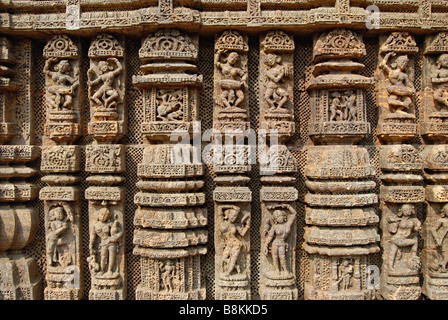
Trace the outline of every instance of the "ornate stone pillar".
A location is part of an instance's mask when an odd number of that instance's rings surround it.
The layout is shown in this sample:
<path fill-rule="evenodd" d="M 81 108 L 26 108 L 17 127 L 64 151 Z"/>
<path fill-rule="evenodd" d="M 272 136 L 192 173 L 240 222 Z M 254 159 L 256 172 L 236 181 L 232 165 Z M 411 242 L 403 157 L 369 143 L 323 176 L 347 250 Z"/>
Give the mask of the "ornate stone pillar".
<path fill-rule="evenodd" d="M 395 300 L 408 299 L 417 299 L 421 293 L 421 289 L 419 285 L 420 259 L 417 254 L 418 244 L 417 235 L 421 228 L 421 224 L 417 217 L 418 204 L 424 201 L 424 188 L 416 184 L 423 180 L 420 174 L 422 167 L 422 161 L 419 152 L 414 146 L 402 143 L 415 137 L 417 133 L 414 99 L 414 55 L 418 52 L 418 48 L 412 36 L 407 33 L 394 32 L 380 37 L 379 65 L 376 73 L 377 93 L 377 102 L 379 109 L 378 137 L 383 145 L 379 147 L 380 167 L 382 171 L 381 179 L 383 183 L 380 190 L 382 219 L 381 217 L 383 260 L 380 285 L 381 296 L 385 299 Z"/>
<path fill-rule="evenodd" d="M 373 79 L 356 74 L 365 66 L 357 61 L 366 54 L 362 38 L 354 32 L 346 29 L 337 29 L 316 36 L 314 42 L 312 77 L 309 82 L 307 89 L 310 95 L 311 119 L 309 134 L 315 145 L 307 150 L 306 185 L 309 191 L 305 197 L 306 209 L 305 250 L 310 256 L 310 271 L 305 283 L 305 299 L 352 300 L 374 299 L 375 289 L 370 287 L 367 280 L 371 254 L 379 251 L 378 245 L 379 237 L 376 226 L 379 220 L 374 208 L 378 200 L 374 192 L 375 182 L 371 180 L 376 173 L 370 162 L 368 150 L 364 147 L 352 145 L 370 133 L 370 127 L 366 117 L 365 98 L 365 91 L 372 83 Z"/>
<path fill-rule="evenodd" d="M 293 63 L 294 41 L 292 37 L 282 31 L 272 31 L 261 36 L 260 73 L 260 125 L 259 136 L 266 144 L 265 153 L 266 159 L 260 158 L 260 168 L 261 180 L 264 185 L 260 191 L 260 198 L 262 210 L 261 243 L 262 253 L 260 257 L 261 282 L 260 289 L 260 295 L 262 299 L 294 300 L 298 299 L 298 291 L 296 287 L 295 267 L 296 227 L 297 214 L 296 210 L 297 190 L 289 185 L 295 182 L 295 178 L 291 175 L 298 171 L 296 161 L 285 145 L 286 141 L 294 134 Z"/>
<path fill-rule="evenodd" d="M 36 159 L 39 155 L 39 149 L 32 145 L 34 141 L 32 133 L 33 124 L 32 109 L 32 48 L 30 40 L 19 40 L 14 43 L 7 38 L 1 37 L 0 42 L 0 102 L 0 227 L 0 300 L 34 300 L 41 299 L 41 278 L 38 273 L 36 261 L 24 253 L 23 249 L 33 240 L 39 223 L 39 213 L 33 201 L 38 198 L 38 187 L 27 180 L 36 176 L 38 171 L 27 166 L 29 162 Z"/>
<path fill-rule="evenodd" d="M 144 74 L 133 76 L 133 82 L 143 93 L 143 121 L 141 130 L 147 140 L 142 162 L 138 166 L 137 173 L 141 180 L 136 184 L 140 190 L 134 197 L 134 201 L 138 208 L 135 214 L 134 223 L 136 227 L 134 234 L 134 254 L 141 257 L 141 281 L 136 292 L 136 300 L 192 300 L 205 299 L 205 286 L 202 280 L 201 269 L 201 256 L 206 254 L 207 232 L 204 228 L 207 224 L 207 210 L 201 206 L 205 203 L 205 194 L 199 191 L 205 183 L 199 178 L 204 174 L 204 167 L 200 160 L 200 147 L 191 143 L 201 134 L 198 113 L 199 90 L 202 84 L 202 76 L 197 75 L 198 37 L 193 37 L 176 30 L 160 30 L 145 37 L 138 55 L 144 63 L 141 69 Z"/>
<path fill-rule="evenodd" d="M 42 151 L 41 171 L 48 174 L 41 179 L 49 185 L 41 189 L 39 197 L 44 201 L 45 219 L 47 271 L 46 276 L 47 286 L 44 291 L 46 300 L 77 300 L 82 298 L 83 285 L 82 276 L 81 228 L 80 221 L 81 211 L 80 192 L 78 187 L 74 186 L 79 180 L 79 176 L 73 175 L 80 170 L 81 152 L 80 147 L 73 144 L 80 135 L 82 91 L 80 81 L 80 63 L 81 59 L 78 45 L 65 35 L 60 35 L 52 38 L 44 48 L 43 55 L 46 60 L 44 68 L 46 92 L 46 120 L 45 124 Z"/>
<path fill-rule="evenodd" d="M 447 236 L 448 190 L 446 184 L 448 180 L 447 172 L 448 168 L 448 125 L 447 127 L 448 116 L 448 33 L 443 32 L 433 36 L 427 36 L 425 44 L 422 78 L 423 86 L 423 109 L 421 113 L 424 120 L 421 124 L 423 137 L 427 143 L 424 147 L 422 153 L 424 171 L 424 176 L 427 183 L 426 190 L 426 217 L 423 225 L 422 232 L 424 243 L 421 254 L 422 264 L 422 271 L 424 279 L 422 291 L 429 299 L 438 300 L 448 300 L 448 274 L 447 263 L 448 247 Z"/>
<path fill-rule="evenodd" d="M 125 227 L 124 222 L 125 200 L 125 190 L 120 184 L 125 180 L 120 174 L 126 171 L 125 146 L 117 143 L 126 134 L 126 101 L 125 96 L 126 88 L 125 53 L 123 45 L 113 36 L 107 34 L 103 34 L 96 37 L 91 43 L 88 53 L 90 60 L 90 67 L 87 73 L 88 96 L 90 104 L 90 121 L 88 125 L 88 133 L 93 136 L 94 140 L 92 144 L 86 146 L 85 171 L 93 174 L 86 179 L 92 185 L 85 190 L 85 197 L 89 202 L 89 255 L 87 259 L 91 277 L 91 288 L 89 294 L 89 300 L 124 300 L 126 296 Z"/>
<path fill-rule="evenodd" d="M 250 220 L 251 214 L 250 203 L 252 199 L 251 191 L 246 185 L 250 178 L 246 176 L 251 167 L 249 162 L 251 150 L 248 144 L 249 139 L 248 82 L 247 54 L 248 50 L 247 37 L 241 35 L 237 32 L 228 30 L 215 37 L 214 77 L 213 160 L 213 169 L 217 176 L 214 180 L 217 186 L 214 191 L 213 199 L 215 204 L 215 298 L 219 300 L 250 299 Z"/>

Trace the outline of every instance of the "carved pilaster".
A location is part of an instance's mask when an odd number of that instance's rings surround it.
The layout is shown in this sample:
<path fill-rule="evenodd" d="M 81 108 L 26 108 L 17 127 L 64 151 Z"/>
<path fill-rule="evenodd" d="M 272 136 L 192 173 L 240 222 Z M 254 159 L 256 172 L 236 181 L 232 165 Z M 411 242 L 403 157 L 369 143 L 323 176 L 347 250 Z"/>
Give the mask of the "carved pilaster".
<path fill-rule="evenodd" d="M 73 185 L 80 181 L 76 174 L 80 169 L 81 155 L 81 150 L 79 146 L 73 144 L 80 135 L 81 115 L 80 64 L 80 53 L 77 45 L 68 37 L 64 35 L 54 37 L 48 41 L 44 49 L 43 54 L 45 61 L 43 72 L 45 76 L 45 86 L 46 118 L 41 156 L 41 171 L 47 174 L 41 180 L 49 185 L 40 190 L 39 198 L 44 202 L 46 247 L 45 252 L 47 267 L 46 279 L 47 285 L 44 292 L 46 300 L 78 300 L 82 298 L 83 286 L 82 276 L 81 227 L 81 201 L 79 188 Z"/>
<path fill-rule="evenodd" d="M 248 144 L 249 115 L 248 108 L 248 81 L 247 54 L 248 50 L 247 37 L 241 35 L 235 31 L 228 30 L 215 37 L 214 68 L 214 85 L 213 158 L 213 169 L 217 174 L 215 181 L 218 185 L 214 192 L 213 198 L 215 205 L 215 298 L 219 300 L 245 300 L 251 298 L 250 285 L 250 240 L 249 235 L 251 212 L 250 204 L 252 197 L 251 192 L 245 184 L 250 180 L 245 175 L 251 170 L 250 162 L 251 150 Z"/>
<path fill-rule="evenodd" d="M 262 211 L 261 238 L 261 247 L 260 264 L 261 276 L 260 295 L 262 299 L 285 300 L 293 300 L 297 299 L 295 251 L 296 243 L 296 222 L 297 218 L 296 203 L 298 196 L 297 190 L 289 185 L 296 181 L 291 175 L 297 171 L 296 161 L 285 145 L 286 141 L 294 134 L 293 73 L 293 60 L 294 42 L 293 38 L 282 31 L 271 31 L 261 37 L 260 72 L 260 139 L 266 142 L 265 153 L 265 158 L 259 156 L 261 180 L 264 185 L 260 191 L 260 198 Z"/>
<path fill-rule="evenodd" d="M 422 153 L 423 167 L 425 171 L 424 176 L 427 183 L 425 191 L 426 205 L 426 216 L 423 224 L 422 233 L 424 242 L 421 254 L 422 264 L 422 271 L 424 280 L 422 290 L 429 299 L 436 300 L 448 300 L 448 280 L 446 260 L 447 255 L 446 238 L 446 222 L 448 210 L 448 201 L 446 184 L 448 180 L 446 174 L 448 170 L 448 151 L 446 143 L 448 142 L 448 128 L 445 124 L 448 118 L 448 34 L 443 32 L 433 36 L 427 37 L 425 45 L 422 76 L 423 86 L 423 108 L 422 135 L 428 143 L 423 149 Z"/>
<path fill-rule="evenodd" d="M 144 120 L 142 124 L 142 133 L 147 139 L 142 162 L 138 165 L 137 174 L 141 180 L 136 184 L 140 191 L 134 197 L 134 202 L 138 207 L 134 219 L 135 229 L 133 241 L 135 246 L 133 252 L 141 258 L 141 281 L 137 288 L 136 300 L 194 300 L 205 299 L 205 285 L 202 280 L 201 269 L 201 256 L 206 254 L 207 232 L 204 228 L 207 224 L 207 213 L 203 206 L 205 202 L 205 194 L 199 190 L 205 185 L 200 179 L 204 174 L 204 166 L 200 161 L 200 146 L 192 145 L 191 139 L 200 133 L 198 113 L 198 99 L 199 89 L 202 84 L 202 76 L 195 74 L 198 51 L 198 37 L 192 37 L 176 30 L 159 30 L 143 39 L 139 55 L 144 64 L 141 68 L 143 75 L 133 75 L 133 82 L 142 92 L 144 104 Z"/>
<path fill-rule="evenodd" d="M 381 217 L 383 260 L 380 282 L 380 293 L 384 299 L 393 300 L 400 300 L 419 299 L 421 292 L 419 278 L 421 263 L 418 253 L 418 233 L 421 229 L 421 223 L 417 217 L 419 205 L 425 198 L 424 188 L 418 184 L 422 181 L 421 172 L 423 167 L 422 160 L 418 151 L 414 146 L 402 143 L 412 138 L 417 134 L 417 127 L 415 115 L 414 57 L 418 50 L 415 40 L 411 35 L 405 32 L 394 32 L 380 37 L 379 63 L 376 76 L 378 86 L 377 97 L 377 103 L 379 108 L 378 137 L 384 145 L 379 148 L 379 153 L 382 185 L 380 191 L 382 219 Z"/>
<path fill-rule="evenodd" d="M 372 179 L 375 175 L 375 170 L 370 161 L 368 150 L 361 146 L 354 146 L 349 144 L 360 140 L 371 132 L 367 121 L 365 103 L 365 91 L 372 83 L 372 79 L 356 74 L 365 66 L 357 61 L 366 53 L 362 38 L 354 32 L 344 29 L 337 29 L 315 37 L 313 57 L 315 62 L 308 86 L 311 110 L 310 137 L 315 144 L 326 144 L 321 146 L 312 146 L 307 149 L 306 185 L 309 192 L 305 197 L 306 208 L 305 249 L 310 259 L 310 271 L 305 283 L 305 299 L 348 300 L 369 300 L 375 298 L 375 289 L 368 281 L 368 270 L 371 264 L 371 255 L 379 251 L 378 243 L 380 238 L 376 226 L 379 219 L 374 209 L 379 199 L 373 191 L 376 185 Z"/>
<path fill-rule="evenodd" d="M 91 277 L 91 288 L 89 294 L 89 300 L 126 300 L 125 228 L 124 223 L 125 199 L 125 189 L 119 185 L 125 180 L 120 174 L 126 171 L 125 146 L 117 143 L 126 133 L 126 117 L 125 92 L 126 88 L 125 73 L 125 51 L 123 46 L 114 36 L 103 34 L 96 37 L 91 43 L 88 53 L 90 60 L 90 68 L 87 73 L 91 120 L 88 126 L 88 132 L 95 139 L 93 144 L 86 146 L 85 153 L 85 171 L 93 174 L 86 179 L 92 185 L 85 190 L 85 199 L 89 201 L 89 255 L 87 259 Z"/>

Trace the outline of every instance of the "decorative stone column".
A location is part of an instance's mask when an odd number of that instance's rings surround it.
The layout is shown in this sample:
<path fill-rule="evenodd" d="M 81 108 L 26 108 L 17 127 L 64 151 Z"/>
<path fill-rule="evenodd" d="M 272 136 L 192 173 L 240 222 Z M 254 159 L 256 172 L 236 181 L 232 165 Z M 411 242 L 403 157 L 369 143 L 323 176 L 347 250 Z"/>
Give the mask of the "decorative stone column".
<path fill-rule="evenodd" d="M 260 158 L 260 172 L 263 185 L 260 191 L 260 198 L 262 210 L 261 243 L 262 252 L 260 258 L 260 295 L 262 299 L 285 300 L 295 300 L 299 297 L 296 285 L 296 254 L 296 222 L 297 218 L 296 203 L 298 192 L 294 187 L 290 186 L 296 179 L 292 176 L 297 170 L 297 163 L 285 144 L 295 131 L 294 118 L 293 82 L 293 63 L 294 39 L 283 31 L 273 31 L 261 36 L 260 69 L 260 127 L 259 134 L 261 141 L 267 142 L 264 150 L 266 159 Z"/>
<path fill-rule="evenodd" d="M 428 36 L 425 43 L 422 78 L 423 86 L 423 109 L 421 113 L 424 120 L 421 124 L 422 135 L 426 143 L 422 152 L 424 176 L 427 183 L 426 190 L 426 216 L 422 230 L 422 234 L 424 242 L 421 254 L 422 264 L 422 271 L 424 279 L 422 290 L 426 297 L 433 300 L 448 300 L 448 272 L 447 265 L 448 247 L 447 236 L 448 190 L 446 185 L 448 181 L 448 128 L 447 124 L 448 114 L 448 33 L 443 32 L 433 36 Z"/>
<path fill-rule="evenodd" d="M 89 300 L 124 300 L 126 296 L 125 229 L 124 221 L 125 203 L 125 190 L 120 184 L 124 182 L 124 178 L 120 174 L 126 171 L 125 146 L 118 143 L 126 132 L 126 100 L 125 96 L 126 88 L 125 55 L 124 47 L 114 36 L 103 34 L 96 37 L 91 43 L 88 53 L 90 60 L 90 67 L 87 73 L 88 96 L 90 104 L 90 121 L 88 125 L 88 132 L 94 139 L 93 143 L 85 147 L 85 171 L 93 174 L 86 179 L 92 185 L 85 190 L 85 199 L 89 201 L 89 255 L 87 259 L 91 277 L 91 288 L 89 294 Z"/>
<path fill-rule="evenodd" d="M 307 89 L 310 95 L 311 119 L 309 134 L 315 145 L 307 150 L 306 183 L 309 192 L 305 197 L 306 208 L 305 251 L 309 254 L 310 268 L 305 284 L 305 299 L 346 300 L 369 300 L 375 298 L 375 288 L 370 287 L 367 281 L 371 255 L 379 251 L 378 245 L 379 237 L 376 226 L 379 220 L 374 207 L 378 203 L 377 195 L 373 191 L 376 183 L 371 180 L 376 173 L 370 162 L 368 150 L 361 146 L 350 145 L 360 140 L 370 133 L 370 127 L 366 117 L 365 98 L 365 91 L 374 80 L 355 73 L 365 66 L 357 61 L 366 54 L 362 38 L 354 32 L 346 29 L 337 29 L 315 37 L 313 54 L 314 62 L 312 73 Z"/>
<path fill-rule="evenodd" d="M 52 38 L 46 45 L 43 51 L 43 55 L 46 60 L 44 68 L 46 92 L 46 120 L 45 124 L 42 151 L 41 171 L 48 174 L 41 179 L 49 185 L 41 189 L 39 198 L 44 201 L 45 218 L 47 270 L 46 277 L 47 286 L 44 291 L 46 300 L 78 300 L 82 298 L 83 286 L 82 276 L 81 227 L 81 205 L 79 188 L 73 185 L 79 181 L 79 177 L 74 174 L 80 170 L 81 151 L 79 146 L 73 144 L 80 135 L 80 119 L 82 95 L 80 72 L 80 63 L 81 59 L 78 45 L 65 35 L 60 35 Z"/>
<path fill-rule="evenodd" d="M 202 76 L 197 75 L 198 37 L 193 37 L 176 30 L 160 30 L 147 36 L 142 43 L 139 56 L 144 63 L 141 68 L 144 75 L 133 75 L 133 82 L 143 93 L 143 122 L 141 128 L 143 135 L 147 139 L 142 162 L 138 165 L 137 174 L 141 179 L 137 184 L 140 191 L 134 196 L 134 201 L 138 208 L 135 214 L 134 223 L 136 227 L 134 234 L 134 254 L 141 257 L 141 282 L 137 287 L 136 300 L 194 300 L 205 299 L 205 286 L 202 280 L 201 269 L 201 256 L 206 254 L 207 232 L 204 227 L 208 224 L 206 209 L 202 206 L 205 202 L 205 194 L 199 190 L 205 185 L 200 178 L 204 173 L 204 167 L 200 159 L 200 146 L 191 144 L 201 132 L 198 115 L 199 90 L 202 84 Z"/>
<path fill-rule="evenodd" d="M 217 176 L 214 180 L 217 186 L 214 191 L 213 199 L 215 204 L 215 299 L 220 300 L 245 300 L 251 298 L 250 285 L 250 220 L 251 214 L 250 203 L 252 199 L 251 191 L 246 185 L 250 179 L 247 175 L 251 167 L 249 162 L 251 151 L 248 144 L 249 138 L 248 78 L 247 57 L 248 48 L 247 37 L 241 35 L 235 31 L 228 30 L 215 37 L 214 69 L 213 158 L 213 169 Z"/>
<path fill-rule="evenodd" d="M 377 102 L 379 110 L 378 136 L 382 145 L 379 150 L 382 185 L 380 191 L 382 217 L 381 221 L 382 235 L 383 261 L 381 273 L 380 290 L 382 297 L 389 300 L 397 300 L 418 299 L 421 293 L 419 282 L 420 267 L 421 263 L 418 254 L 418 233 L 421 228 L 421 224 L 417 217 L 418 204 L 423 202 L 425 198 L 423 186 L 415 185 L 422 181 L 421 170 L 423 166 L 419 152 L 414 146 L 402 143 L 415 137 L 417 133 L 414 98 L 414 55 L 418 52 L 418 48 L 412 36 L 407 33 L 395 32 L 380 37 L 379 65 L 376 73 L 377 93 Z"/>
<path fill-rule="evenodd" d="M 28 256 L 23 250 L 33 240 L 39 224 L 39 213 L 34 205 L 33 201 L 38 198 L 38 187 L 27 180 L 39 174 L 37 170 L 29 167 L 28 163 L 38 158 L 39 154 L 39 148 L 33 146 L 34 140 L 31 132 L 33 126 L 32 107 L 32 51 L 31 40 L 19 40 L 14 43 L 6 38 L 0 37 L 0 67 L 1 71 L 0 82 L 0 227 L 0 300 L 36 300 L 41 299 L 42 285 L 36 262 L 33 258 Z"/>

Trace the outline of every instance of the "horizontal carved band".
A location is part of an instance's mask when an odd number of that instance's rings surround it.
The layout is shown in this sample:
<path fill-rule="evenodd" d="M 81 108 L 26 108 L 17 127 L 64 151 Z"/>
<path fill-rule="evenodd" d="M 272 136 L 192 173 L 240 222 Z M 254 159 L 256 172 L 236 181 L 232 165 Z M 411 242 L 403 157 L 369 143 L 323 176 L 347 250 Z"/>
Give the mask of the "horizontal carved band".
<path fill-rule="evenodd" d="M 316 227 L 314 226 L 305 228 L 304 238 L 307 243 L 316 245 L 331 246 L 359 246 L 372 244 L 380 241 L 380 237 L 377 231 L 376 227 L 369 227 L 353 229 L 354 228 L 339 228 L 337 229 L 325 227 Z"/>
<path fill-rule="evenodd" d="M 306 211 L 305 220 L 307 224 L 323 226 L 359 226 L 374 225 L 379 222 L 379 218 L 374 208 L 372 207 L 348 209 L 350 208 L 339 209 L 333 208 L 329 209 L 319 208 L 320 209 L 314 208 L 306 207 Z"/>
<path fill-rule="evenodd" d="M 36 185 L 25 183 L 16 184 L 8 183 L 0 183 L 0 202 L 28 201 L 33 200 L 37 198 L 39 189 Z"/>
<path fill-rule="evenodd" d="M 191 193 L 179 194 L 157 193 L 148 193 L 138 192 L 134 197 L 134 203 L 138 205 L 147 206 L 190 206 L 201 205 L 205 203 L 205 193 Z"/>
<path fill-rule="evenodd" d="M 251 202 L 252 200 L 252 194 L 249 188 L 245 187 L 234 187 L 236 188 L 228 187 L 217 187 L 214 192 L 213 195 L 213 200 L 219 202 Z"/>
<path fill-rule="evenodd" d="M 144 228 L 167 229 L 180 229 L 202 227 L 207 225 L 207 210 L 203 208 L 186 208 L 180 209 L 174 208 L 170 209 L 160 208 L 147 208 L 141 207 L 136 210 L 134 218 L 134 225 L 143 227 Z"/>
<path fill-rule="evenodd" d="M 313 206 L 345 207 L 366 206 L 372 205 L 378 203 L 378 195 L 370 193 L 368 194 L 342 195 L 325 195 L 307 194 L 305 197 L 305 201 L 308 205 Z"/>
<path fill-rule="evenodd" d="M 176 230 L 170 231 L 156 230 L 140 229 L 136 229 L 134 232 L 133 243 L 141 247 L 154 248 L 175 248 L 193 246 L 207 243 L 208 237 L 207 230 L 197 229 L 199 230 L 190 230 L 182 231 Z"/>
<path fill-rule="evenodd" d="M 414 203 L 423 202 L 425 199 L 425 189 L 420 186 L 380 186 L 380 196 L 382 201 L 394 203 Z"/>
<path fill-rule="evenodd" d="M 296 201 L 298 198 L 298 192 L 295 188 L 291 187 L 262 187 L 261 191 L 260 192 L 260 200 L 263 201 L 285 201 L 289 202 Z"/>
<path fill-rule="evenodd" d="M 176 259 L 183 258 L 200 255 L 205 255 L 207 252 L 207 248 L 202 246 L 195 246 L 183 248 L 169 249 L 162 249 L 146 248 L 138 246 L 135 246 L 133 250 L 133 254 L 139 256 L 156 259 Z"/>
<path fill-rule="evenodd" d="M 120 201 L 125 199 L 125 189 L 120 187 L 90 187 L 86 189 L 85 194 L 85 198 L 88 200 L 95 200 L 100 201 L 104 200 L 111 201 Z"/>
<path fill-rule="evenodd" d="M 193 177 L 202 176 L 204 173 L 204 164 L 139 164 L 137 168 L 137 174 L 139 177 L 150 178 L 160 178 L 164 177 L 168 178 L 175 177 Z"/>
<path fill-rule="evenodd" d="M 40 200 L 47 200 L 51 201 L 52 200 L 71 201 L 75 201 L 79 199 L 79 190 L 75 187 L 63 187 L 60 186 L 56 187 L 45 187 L 40 190 L 39 196 Z"/>
<path fill-rule="evenodd" d="M 35 159 L 39 156 L 40 152 L 39 148 L 35 146 L 17 145 L 0 145 L 0 162 L 26 162 L 31 161 Z"/>

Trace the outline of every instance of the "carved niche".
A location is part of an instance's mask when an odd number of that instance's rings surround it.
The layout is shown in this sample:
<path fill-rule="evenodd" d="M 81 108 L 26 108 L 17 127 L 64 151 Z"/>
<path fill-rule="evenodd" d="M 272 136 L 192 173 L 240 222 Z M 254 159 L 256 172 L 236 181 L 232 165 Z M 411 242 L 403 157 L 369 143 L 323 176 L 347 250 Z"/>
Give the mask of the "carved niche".
<path fill-rule="evenodd" d="M 426 43 L 424 53 L 424 63 L 422 76 L 423 86 L 422 98 L 423 110 L 420 111 L 423 119 L 421 123 L 421 132 L 422 136 L 431 142 L 436 143 L 446 143 L 448 140 L 448 127 L 446 123 L 448 122 L 448 33 L 442 32 L 435 36 L 426 38 Z"/>
<path fill-rule="evenodd" d="M 77 139 L 80 135 L 80 125 L 81 121 L 80 114 L 81 98 L 80 81 L 80 55 L 78 47 L 70 38 L 64 35 L 60 35 L 52 38 L 46 45 L 42 54 L 46 60 L 43 72 L 45 76 L 46 98 L 46 113 L 45 136 L 53 141 L 71 143 Z"/>
<path fill-rule="evenodd" d="M 377 84 L 377 102 L 379 109 L 378 136 L 380 139 L 390 141 L 402 141 L 414 137 L 417 133 L 414 98 L 415 92 L 414 80 L 415 76 L 414 64 L 415 56 L 418 52 L 418 47 L 412 35 L 406 32 L 393 32 L 388 36 L 384 35 L 380 36 L 379 62 L 375 77 Z"/>
<path fill-rule="evenodd" d="M 159 30 L 145 38 L 139 51 L 139 56 L 143 63 L 141 67 L 142 75 L 133 75 L 133 84 L 143 91 L 143 122 L 141 126 L 142 134 L 151 140 L 169 140 L 170 134 L 174 133 L 191 135 L 198 134 L 198 129 L 195 125 L 199 118 L 198 113 L 199 88 L 202 84 L 202 76 L 194 73 L 198 71 L 195 63 L 198 57 L 198 36 L 191 37 L 176 30 Z"/>
<path fill-rule="evenodd" d="M 357 74 L 365 66 L 357 61 L 367 53 L 361 37 L 353 31 L 345 29 L 336 29 L 327 33 L 315 36 L 313 53 L 314 63 L 312 71 L 312 77 L 306 86 L 310 96 L 311 115 L 310 129 L 310 137 L 316 142 L 355 142 L 370 134 L 370 124 L 367 120 L 365 104 L 365 92 L 373 83 L 373 79 Z"/>
<path fill-rule="evenodd" d="M 214 66 L 214 122 L 213 129 L 222 133 L 226 131 L 239 132 L 243 132 L 249 129 L 248 112 L 248 70 L 247 63 L 248 41 L 246 36 L 241 36 L 238 32 L 231 30 L 226 30 L 221 35 L 217 35 L 215 41 Z"/>
<path fill-rule="evenodd" d="M 102 34 L 93 40 L 89 48 L 88 55 L 90 59 L 90 67 L 87 73 L 88 96 L 90 104 L 90 121 L 88 125 L 88 133 L 94 137 L 97 141 L 114 141 L 118 140 L 124 136 L 126 132 L 125 119 L 126 114 L 125 105 L 125 74 L 124 51 L 123 47 L 115 37 L 107 34 Z"/>
<path fill-rule="evenodd" d="M 261 121 L 260 128 L 268 131 L 273 130 L 277 130 L 278 138 L 281 140 L 291 137 L 295 131 L 294 118 L 293 91 L 293 54 L 295 47 L 293 38 L 282 31 L 278 30 L 269 32 L 261 39 L 260 62 L 260 99 L 261 103 L 260 108 Z"/>
<path fill-rule="evenodd" d="M 144 106 L 144 120 L 142 124 L 142 133 L 147 139 L 142 161 L 138 166 L 137 173 L 141 180 L 136 184 L 140 190 L 134 197 L 134 202 L 138 207 L 134 217 L 135 230 L 133 239 L 134 247 L 133 253 L 141 258 L 141 282 L 136 289 L 136 299 L 141 300 L 194 300 L 205 299 L 205 289 L 201 273 L 201 256 L 207 253 L 208 234 L 204 227 L 207 225 L 207 213 L 204 207 L 206 194 L 200 191 L 204 184 L 200 177 L 204 175 L 204 166 L 200 160 L 200 152 L 189 140 L 199 134 L 198 101 L 199 89 L 202 83 L 202 76 L 195 74 L 198 51 L 198 36 L 192 37 L 177 30 L 159 30 L 147 36 L 142 43 L 139 55 L 144 64 L 140 67 L 144 75 L 133 75 L 133 83 L 142 91 Z M 177 143 L 181 136 L 182 142 Z"/>

